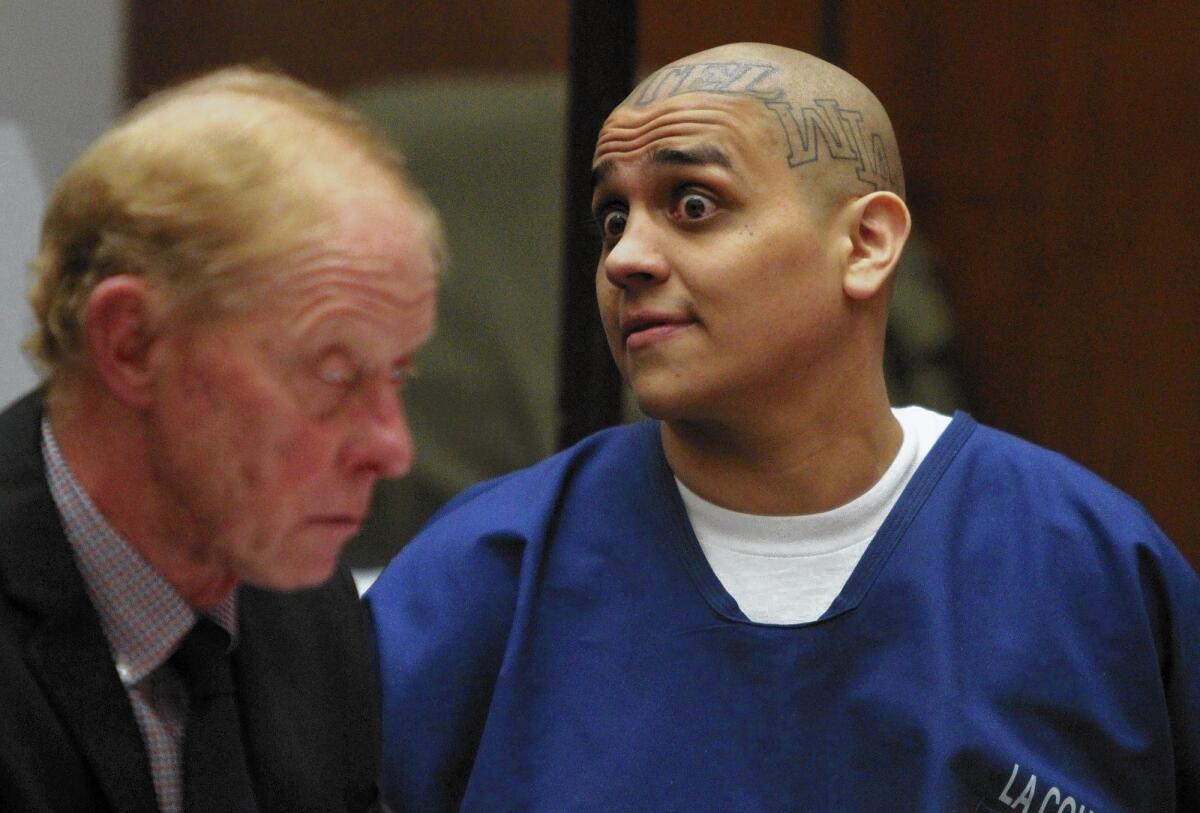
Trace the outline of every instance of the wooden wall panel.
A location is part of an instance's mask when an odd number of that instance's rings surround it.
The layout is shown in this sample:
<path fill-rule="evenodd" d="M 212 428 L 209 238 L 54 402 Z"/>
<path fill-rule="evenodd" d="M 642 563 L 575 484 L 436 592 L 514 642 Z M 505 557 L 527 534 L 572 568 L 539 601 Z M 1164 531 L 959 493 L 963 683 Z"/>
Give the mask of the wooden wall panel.
<path fill-rule="evenodd" d="M 564 70 L 566 62 L 567 3 L 532 0 L 505 0 L 501 3 L 424 0 L 130 0 L 129 11 L 128 93 L 134 99 L 163 84 L 232 62 L 266 59 L 297 77 L 330 90 L 343 90 L 400 74 L 427 73 L 536 72 Z"/>
<path fill-rule="evenodd" d="M 724 0 L 694 0 L 685 4 L 672 0 L 641 0 L 639 7 L 639 49 L 644 70 L 648 72 L 676 59 L 720 44 L 739 41 L 770 42 L 811 52 L 817 49 L 820 18 L 818 2 L 777 2 L 760 0 L 732 4 Z"/>
<path fill-rule="evenodd" d="M 277 0 L 249 3 L 232 0 L 132 0 L 129 11 L 128 93 L 131 99 L 143 96 L 151 89 L 229 62 L 267 60 L 307 81 L 337 91 L 396 74 L 540 72 L 565 70 L 568 3 L 507 0 L 503 3 L 472 3 L 435 0 L 323 2 L 316 0 Z M 809 51 L 816 47 L 818 22 L 817 3 L 747 2 L 734 14 L 725 0 L 696 0 L 684 6 L 670 0 L 641 0 L 640 62 L 649 70 L 689 53 L 729 41 L 772 41 Z"/>
<path fill-rule="evenodd" d="M 1189 144 L 1200 117 L 1200 29 L 1191 3 L 1131 4 L 1033 3 L 973 4 L 853 2 L 848 17 L 848 65 L 875 90 L 893 113 L 905 160 L 915 218 L 945 263 L 946 281 L 958 322 L 961 364 L 976 415 L 1075 457 L 1141 499 L 1195 562 L 1200 563 L 1200 514 L 1190 496 L 1200 490 L 1200 260 L 1192 189 L 1200 172 L 1200 153 Z"/>

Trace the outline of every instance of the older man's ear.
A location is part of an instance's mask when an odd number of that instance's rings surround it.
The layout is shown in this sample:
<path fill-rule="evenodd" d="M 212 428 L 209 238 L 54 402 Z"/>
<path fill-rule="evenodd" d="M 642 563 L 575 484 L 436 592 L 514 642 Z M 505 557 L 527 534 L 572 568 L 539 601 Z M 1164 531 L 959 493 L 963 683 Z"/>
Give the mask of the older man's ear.
<path fill-rule="evenodd" d="M 120 274 L 101 280 L 90 295 L 86 309 L 85 337 L 92 370 L 117 401 L 135 409 L 145 408 L 151 403 L 153 374 L 151 350 L 158 336 L 158 295 L 144 278 L 126 274 Z"/>
<path fill-rule="evenodd" d="M 878 293 L 893 273 L 911 228 L 911 218 L 904 201 L 892 192 L 878 191 L 853 200 L 847 206 L 846 221 L 849 231 L 850 249 L 843 277 L 843 289 L 850 298 L 857 300 L 869 299 Z"/>

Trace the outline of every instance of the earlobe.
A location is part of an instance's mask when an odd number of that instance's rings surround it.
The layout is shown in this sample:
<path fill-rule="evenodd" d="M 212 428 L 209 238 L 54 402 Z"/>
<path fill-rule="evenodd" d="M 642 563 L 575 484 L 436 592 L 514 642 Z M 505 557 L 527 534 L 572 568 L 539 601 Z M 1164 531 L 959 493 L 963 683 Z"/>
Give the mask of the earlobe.
<path fill-rule="evenodd" d="M 911 219 L 904 201 L 892 192 L 880 191 L 863 196 L 852 203 L 851 234 L 851 249 L 843 280 L 844 291 L 851 299 L 866 300 L 876 295 L 892 275 L 911 228 Z"/>
<path fill-rule="evenodd" d="M 151 350 L 155 335 L 154 322 L 155 298 L 148 282 L 143 278 L 122 274 L 103 279 L 90 294 L 86 308 L 85 338 L 96 374 L 115 398 L 133 408 L 144 408 L 151 402 Z"/>

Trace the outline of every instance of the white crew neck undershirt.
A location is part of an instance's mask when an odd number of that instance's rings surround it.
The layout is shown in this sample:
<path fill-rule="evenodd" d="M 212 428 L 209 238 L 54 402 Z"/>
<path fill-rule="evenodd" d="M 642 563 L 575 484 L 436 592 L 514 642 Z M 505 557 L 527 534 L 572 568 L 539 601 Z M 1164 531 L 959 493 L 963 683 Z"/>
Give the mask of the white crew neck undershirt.
<path fill-rule="evenodd" d="M 715 575 L 749 620 L 761 623 L 792 624 L 818 620 L 841 591 L 864 552 L 920 464 L 951 419 L 919 406 L 892 409 L 903 430 L 903 443 L 893 462 L 877 483 L 863 495 L 840 507 L 824 513 L 794 516 L 760 516 L 732 511 L 707 501 L 675 479 L 701 549 Z"/>

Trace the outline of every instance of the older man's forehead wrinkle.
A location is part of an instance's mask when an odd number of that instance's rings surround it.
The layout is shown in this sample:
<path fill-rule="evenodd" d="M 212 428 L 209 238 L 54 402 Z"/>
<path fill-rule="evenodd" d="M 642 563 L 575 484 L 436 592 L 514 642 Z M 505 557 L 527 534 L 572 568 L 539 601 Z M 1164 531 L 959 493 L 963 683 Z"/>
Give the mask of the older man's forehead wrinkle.
<path fill-rule="evenodd" d="M 302 335 L 331 318 L 344 314 L 364 318 L 377 325 L 383 336 L 403 322 L 417 321 L 437 293 L 437 277 L 432 273 L 422 276 L 398 267 L 395 261 L 387 262 L 381 260 L 365 264 L 361 257 L 350 260 L 346 256 L 326 251 L 313 251 L 299 264 L 293 255 L 291 268 L 285 273 L 278 275 L 264 293 L 263 300 L 268 306 L 281 308 L 280 314 L 298 334 Z"/>
<path fill-rule="evenodd" d="M 365 278 L 387 280 L 399 274 L 410 278 L 408 283 L 419 281 L 418 262 L 429 254 L 429 246 L 419 237 L 413 237 L 411 241 L 406 242 L 389 237 L 374 249 L 343 240 L 318 241 L 290 252 L 281 259 L 298 276 L 307 276 L 306 285 L 323 284 L 329 276 L 345 273 L 358 274 Z M 436 271 L 430 267 L 427 275 L 431 281 L 436 281 Z"/>
<path fill-rule="evenodd" d="M 431 329 L 435 317 L 434 308 L 430 306 L 436 297 L 436 288 L 432 286 L 420 291 L 408 291 L 405 296 L 398 296 L 392 291 L 383 292 L 373 287 L 363 287 L 352 291 L 340 286 L 336 289 L 322 288 L 303 294 L 291 324 L 300 336 L 335 323 L 341 316 L 349 317 L 362 324 L 372 325 L 370 334 L 381 340 L 389 340 L 399 331 L 408 336 L 414 345 L 421 343 Z"/>
<path fill-rule="evenodd" d="M 302 332 L 326 319 L 346 314 L 375 323 L 386 330 L 379 333 L 380 337 L 399 327 L 408 326 L 412 316 L 422 314 L 424 307 L 435 298 L 435 292 L 431 290 L 417 296 L 385 299 L 375 296 L 347 297 L 343 295 L 327 294 L 319 295 L 305 302 L 295 320 L 295 324 Z"/>
<path fill-rule="evenodd" d="M 398 270 L 394 264 L 381 261 L 376 265 L 365 266 L 361 259 L 351 260 L 331 258 L 324 267 L 309 265 L 283 284 L 301 297 L 315 301 L 349 299 L 357 302 L 363 300 L 373 304 L 401 306 L 424 301 L 437 290 L 437 277 L 431 273 L 423 278 Z"/>

